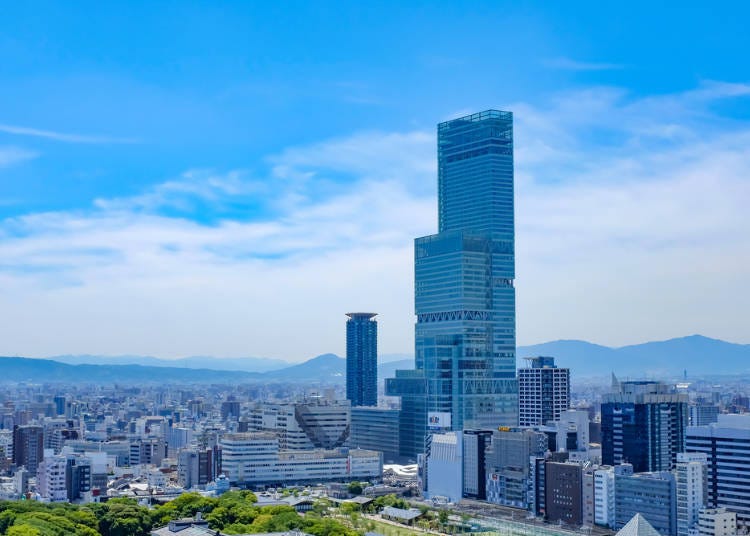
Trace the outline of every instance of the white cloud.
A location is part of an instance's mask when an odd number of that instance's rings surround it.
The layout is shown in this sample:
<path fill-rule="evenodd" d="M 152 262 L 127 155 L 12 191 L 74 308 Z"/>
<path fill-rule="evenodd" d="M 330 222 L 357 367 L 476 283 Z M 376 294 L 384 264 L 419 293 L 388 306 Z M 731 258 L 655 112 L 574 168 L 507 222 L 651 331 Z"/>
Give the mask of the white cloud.
<path fill-rule="evenodd" d="M 73 134 L 20 126 L 4 124 L 0 124 L 0 131 L 9 134 L 24 136 L 37 137 L 72 143 L 102 144 L 107 143 L 134 143 L 138 140 L 104 136 L 96 136 Z"/>
<path fill-rule="evenodd" d="M 37 153 L 22 148 L 11 146 L 0 147 L 0 168 L 10 166 L 36 157 Z"/>
<path fill-rule="evenodd" d="M 611 63 L 579 61 L 563 57 L 559 57 L 546 60 L 542 63 L 547 67 L 557 69 L 575 71 L 591 71 L 614 70 L 624 69 L 623 65 Z"/>
<path fill-rule="evenodd" d="M 95 207 L 107 211 L 123 210 L 142 211 L 155 211 L 162 208 L 169 207 L 190 211 L 196 208 L 195 203 L 199 201 L 206 201 L 214 203 L 220 203 L 224 200 L 235 197 L 255 195 L 261 195 L 267 197 L 271 195 L 270 186 L 267 182 L 249 179 L 245 173 L 235 171 L 224 174 L 218 174 L 204 170 L 192 170 L 184 173 L 177 179 L 156 184 L 140 195 L 121 198 L 97 198 L 94 202 Z"/>
<path fill-rule="evenodd" d="M 0 353 L 38 355 L 69 353 L 137 353 L 168 356 L 193 354 L 254 355 L 299 359 L 327 351 L 343 352 L 343 313 L 359 308 L 380 312 L 382 352 L 410 351 L 413 345 L 412 239 L 436 231 L 434 133 L 369 133 L 289 149 L 269 158 L 269 177 L 195 170 L 130 199 L 99 199 L 90 211 L 33 214 L 0 223 L 0 320 L 6 328 Z M 740 87 L 711 83 L 685 94 L 635 100 L 619 89 L 597 88 L 557 96 L 542 105 L 514 105 L 516 124 L 519 343 L 561 338 L 584 338 L 611 345 L 700 332 L 746 343 L 746 305 L 750 300 L 746 277 L 750 270 L 750 218 L 745 205 L 750 196 L 750 125 L 727 122 L 709 112 L 714 99 L 745 95 Z M 160 214 L 162 207 L 193 210 L 206 204 L 216 207 L 239 201 L 261 203 L 257 216 L 244 220 L 216 218 L 210 225 Z"/>

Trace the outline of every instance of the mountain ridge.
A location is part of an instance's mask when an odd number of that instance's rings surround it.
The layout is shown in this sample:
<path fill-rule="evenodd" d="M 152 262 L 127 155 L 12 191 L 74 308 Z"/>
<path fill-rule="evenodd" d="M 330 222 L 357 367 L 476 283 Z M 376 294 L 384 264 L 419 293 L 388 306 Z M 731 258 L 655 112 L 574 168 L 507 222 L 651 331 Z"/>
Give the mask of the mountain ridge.
<path fill-rule="evenodd" d="M 750 345 L 733 343 L 700 335 L 682 337 L 614 348 L 574 339 L 565 339 L 517 348 L 517 366 L 527 366 L 523 358 L 544 355 L 555 357 L 557 366 L 570 368 L 573 377 L 605 376 L 613 372 L 618 375 L 638 377 L 681 376 L 687 371 L 688 375 L 718 375 L 750 372 Z M 270 382 L 302 382 L 336 384 L 345 384 L 345 359 L 329 352 L 279 369 L 260 371 L 236 370 L 207 368 L 156 366 L 136 364 L 72 364 L 50 359 L 14 357 L 0 357 L 2 381 L 63 382 L 97 382 L 146 383 L 169 380 L 178 383 L 224 382 L 229 383 L 265 381 Z M 395 370 L 413 368 L 413 358 L 380 362 L 378 368 L 379 381 L 394 376 Z M 230 366 L 241 358 L 235 358 L 224 364 Z M 214 364 L 220 358 L 207 358 Z M 399 358 L 405 354 L 391 354 Z"/>
<path fill-rule="evenodd" d="M 682 374 L 695 375 L 727 374 L 750 371 L 750 345 L 734 343 L 695 334 L 693 335 L 618 347 L 609 347 L 578 340 L 560 340 L 518 348 L 517 355 L 548 355 L 556 357 L 556 365 L 571 368 L 572 374 L 580 377 L 585 376 L 602 375 L 611 373 L 636 375 L 641 377 Z"/>

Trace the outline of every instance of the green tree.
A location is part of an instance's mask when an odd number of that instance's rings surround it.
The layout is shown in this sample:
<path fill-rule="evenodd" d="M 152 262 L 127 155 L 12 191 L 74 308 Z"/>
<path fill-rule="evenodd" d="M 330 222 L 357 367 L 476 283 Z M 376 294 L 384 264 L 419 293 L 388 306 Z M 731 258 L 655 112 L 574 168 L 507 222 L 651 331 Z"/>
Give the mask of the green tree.
<path fill-rule="evenodd" d="M 348 492 L 353 495 L 360 495 L 363 491 L 363 484 L 357 481 L 353 481 L 349 483 L 348 488 Z"/>
<path fill-rule="evenodd" d="M 5 510 L 0 513 L 0 534 L 5 534 L 9 527 L 13 525 L 16 518 L 16 513 L 11 510 Z"/>
<path fill-rule="evenodd" d="M 25 524 L 18 525 L 12 526 L 6 532 L 7 536 L 41 536 L 41 532 L 37 529 L 29 525 Z"/>
<path fill-rule="evenodd" d="M 313 504 L 312 511 L 317 514 L 322 516 L 326 514 L 331 506 L 331 501 L 325 498 L 318 498 Z"/>
<path fill-rule="evenodd" d="M 341 512 L 346 515 L 350 515 L 361 510 L 361 506 L 357 503 L 349 502 L 344 502 L 341 506 Z"/>
<path fill-rule="evenodd" d="M 111 499 L 106 503 L 100 506 L 95 512 L 99 520 L 99 532 L 104 536 L 147 536 L 154 524 L 155 517 L 144 507 L 140 507 L 133 499 Z"/>

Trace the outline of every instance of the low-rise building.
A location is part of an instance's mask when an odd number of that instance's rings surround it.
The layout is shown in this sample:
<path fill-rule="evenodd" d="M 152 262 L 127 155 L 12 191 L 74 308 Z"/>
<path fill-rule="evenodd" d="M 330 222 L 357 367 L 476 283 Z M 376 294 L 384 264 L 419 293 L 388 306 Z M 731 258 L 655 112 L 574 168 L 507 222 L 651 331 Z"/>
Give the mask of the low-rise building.
<path fill-rule="evenodd" d="M 574 526 L 579 526 L 583 524 L 583 469 L 581 464 L 568 462 L 552 462 L 548 461 L 545 465 L 545 490 L 546 520 L 553 522 L 560 522 Z"/>
<path fill-rule="evenodd" d="M 615 529 L 623 528 L 637 513 L 641 515 L 663 536 L 676 536 L 676 502 L 675 479 L 673 473 L 666 471 L 657 472 L 635 473 L 631 475 L 615 475 Z"/>
<path fill-rule="evenodd" d="M 697 527 L 699 536 L 735 536 L 737 533 L 737 514 L 724 508 L 706 508 L 699 510 Z"/>
<path fill-rule="evenodd" d="M 338 480 L 360 480 L 379 479 L 382 475 L 382 454 L 376 451 L 342 448 L 337 449 L 283 450 L 279 448 L 279 440 L 276 434 L 268 432 L 249 432 L 225 435 L 221 440 L 222 456 L 222 470 L 227 476 L 232 484 L 243 486 L 257 486 Z"/>

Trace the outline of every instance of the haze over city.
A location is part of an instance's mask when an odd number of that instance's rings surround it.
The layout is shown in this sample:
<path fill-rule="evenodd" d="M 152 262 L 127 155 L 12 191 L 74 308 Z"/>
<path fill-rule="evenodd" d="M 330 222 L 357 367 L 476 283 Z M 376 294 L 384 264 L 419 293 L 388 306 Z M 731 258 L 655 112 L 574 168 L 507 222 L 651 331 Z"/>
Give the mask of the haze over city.
<path fill-rule="evenodd" d="M 718 10 L 630 4 L 626 10 L 590 3 L 578 7 L 480 3 L 442 7 L 390 4 L 387 10 L 350 5 L 115 5 L 41 3 L 6 6 L 0 33 L 0 260 L 0 354 L 39 357 L 63 354 L 263 356 L 298 361 L 326 352 L 344 353 L 344 313 L 355 310 L 378 311 L 380 352 L 412 354 L 414 346 L 413 238 L 437 232 L 435 123 L 489 107 L 514 111 L 515 150 L 518 343 L 524 345 L 559 339 L 582 339 L 613 346 L 698 334 L 748 344 L 750 189 L 750 83 L 746 60 L 726 51 L 747 50 L 747 5 L 734 4 L 732 17 Z"/>

